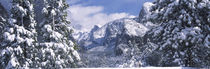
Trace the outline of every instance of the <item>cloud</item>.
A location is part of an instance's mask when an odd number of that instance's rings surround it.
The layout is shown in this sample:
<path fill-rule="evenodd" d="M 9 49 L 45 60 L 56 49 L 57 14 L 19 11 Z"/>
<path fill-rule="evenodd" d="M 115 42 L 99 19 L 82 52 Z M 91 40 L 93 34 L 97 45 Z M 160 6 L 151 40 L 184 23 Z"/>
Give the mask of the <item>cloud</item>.
<path fill-rule="evenodd" d="M 89 6 L 77 5 L 73 5 L 68 9 L 69 13 L 68 19 L 69 18 L 72 24 L 71 24 L 75 29 L 85 32 L 90 31 L 94 25 L 102 26 L 107 23 L 114 20 L 124 18 L 131 17 L 135 17 L 127 13 L 112 13 L 110 14 L 104 13 L 104 7 L 102 6 Z"/>
<path fill-rule="evenodd" d="M 81 1 L 79 0 L 68 0 L 66 1 L 70 4 L 75 4 Z"/>

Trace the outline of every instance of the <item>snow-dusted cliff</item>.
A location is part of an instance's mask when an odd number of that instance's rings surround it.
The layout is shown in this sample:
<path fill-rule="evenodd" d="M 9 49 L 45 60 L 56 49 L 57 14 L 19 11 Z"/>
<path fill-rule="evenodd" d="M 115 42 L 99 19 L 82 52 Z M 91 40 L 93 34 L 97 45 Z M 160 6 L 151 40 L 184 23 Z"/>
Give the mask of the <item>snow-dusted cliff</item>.
<path fill-rule="evenodd" d="M 144 35 L 148 30 L 148 28 L 142 24 L 141 24 L 137 22 L 137 18 L 124 18 L 126 19 L 121 19 L 113 21 L 105 25 L 100 28 L 97 26 L 94 27 L 89 34 L 87 38 L 82 37 L 78 38 L 80 39 L 79 44 L 81 44 L 81 46 L 82 46 L 87 49 L 87 48 L 91 48 L 97 46 L 102 46 L 113 47 L 117 45 L 118 44 L 117 42 L 119 39 L 133 37 L 140 37 L 144 36 Z M 127 37 L 122 37 L 120 36 L 125 36 L 123 35 L 127 35 Z M 83 35 L 86 36 L 88 35 Z M 119 38 L 120 37 L 122 38 Z M 81 39 L 82 38 L 84 39 Z"/>

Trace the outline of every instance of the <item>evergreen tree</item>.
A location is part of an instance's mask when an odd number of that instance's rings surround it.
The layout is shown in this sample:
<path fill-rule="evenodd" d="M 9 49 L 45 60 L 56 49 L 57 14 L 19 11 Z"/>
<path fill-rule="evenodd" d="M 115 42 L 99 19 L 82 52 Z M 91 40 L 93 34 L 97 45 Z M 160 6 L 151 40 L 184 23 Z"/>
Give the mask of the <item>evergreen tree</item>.
<path fill-rule="evenodd" d="M 3 68 L 13 68 L 26 67 L 30 66 L 30 63 L 35 59 L 32 59 L 35 54 L 34 52 L 36 45 L 35 46 L 36 38 L 36 31 L 35 29 L 36 23 L 34 19 L 34 14 L 32 0 L 13 0 L 12 2 L 11 17 L 6 25 L 6 26 L 3 33 L 3 37 L 4 37 L 2 42 L 1 43 L 1 47 L 4 49 L 1 51 L 0 60 L 1 58 L 1 63 L 0 67 Z"/>
<path fill-rule="evenodd" d="M 6 22 L 6 19 L 4 17 L 0 16 L 0 34 L 4 33 L 3 32 L 4 27 Z M 1 38 L 3 37 L 0 36 L 0 42 L 2 39 Z"/>
<path fill-rule="evenodd" d="M 66 19 L 67 13 L 65 10 L 69 7 L 65 0 L 44 0 L 44 4 L 43 13 L 45 16 L 42 22 L 42 23 L 38 24 L 41 29 L 40 33 L 39 31 L 40 37 L 40 54 L 38 63 L 40 63 L 39 67 L 46 68 L 62 68 L 73 67 L 77 67 L 77 63 L 80 59 L 78 52 L 74 49 L 75 44 L 70 40 L 71 29 L 67 26 L 71 23 Z"/>
<path fill-rule="evenodd" d="M 150 11 L 152 15 L 149 15 L 149 18 L 143 18 L 144 22 L 152 22 L 160 25 L 154 28 L 145 35 L 145 38 L 150 40 L 151 42 L 155 43 L 159 46 L 157 50 L 154 52 L 162 52 L 161 56 L 162 58 L 159 62 L 161 67 L 162 66 L 192 66 L 201 67 L 210 66 L 210 26 L 210 10 L 209 12 L 210 6 L 210 1 L 208 0 L 156 0 Z"/>

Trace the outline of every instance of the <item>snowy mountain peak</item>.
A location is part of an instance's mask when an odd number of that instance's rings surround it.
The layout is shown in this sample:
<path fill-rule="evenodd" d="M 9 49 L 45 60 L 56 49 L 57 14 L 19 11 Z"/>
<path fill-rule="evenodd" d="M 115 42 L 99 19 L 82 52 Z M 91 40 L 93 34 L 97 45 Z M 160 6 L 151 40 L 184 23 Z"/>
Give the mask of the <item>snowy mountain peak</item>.
<path fill-rule="evenodd" d="M 94 26 L 91 30 L 91 32 L 93 32 L 99 29 L 100 27 L 98 25 L 94 25 Z"/>
<path fill-rule="evenodd" d="M 100 28 L 97 26 L 94 27 L 89 34 L 87 35 L 89 36 L 85 38 L 83 37 L 88 36 L 86 35 L 80 37 L 82 38 L 78 38 L 79 40 L 79 44 L 80 44 L 86 48 L 91 48 L 97 46 L 115 46 L 120 36 L 122 36 L 126 35 L 131 37 L 135 37 L 135 36 L 139 37 L 143 37 L 148 30 L 149 30 L 146 26 L 142 24 L 137 22 L 138 19 L 136 18 L 125 18 L 117 20 L 116 20 L 108 23 Z M 126 38 L 128 37 L 124 37 L 122 38 Z"/>

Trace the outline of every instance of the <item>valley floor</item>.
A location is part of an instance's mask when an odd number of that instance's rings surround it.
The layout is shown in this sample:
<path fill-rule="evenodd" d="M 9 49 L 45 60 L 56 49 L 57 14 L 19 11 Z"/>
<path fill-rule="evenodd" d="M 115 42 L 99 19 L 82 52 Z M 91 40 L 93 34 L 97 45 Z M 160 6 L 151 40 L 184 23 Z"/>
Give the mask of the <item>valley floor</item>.
<path fill-rule="evenodd" d="M 118 66 L 120 63 L 120 61 L 125 60 L 124 58 L 120 56 L 116 56 L 112 55 L 113 54 L 109 51 L 104 49 L 106 48 L 103 46 L 99 46 L 94 48 L 93 48 L 85 52 L 80 54 L 82 59 L 82 60 L 86 66 L 87 67 L 93 68 L 94 67 L 118 67 Z"/>
<path fill-rule="evenodd" d="M 112 52 L 109 48 L 108 51 L 105 46 L 98 46 L 96 47 L 95 47 L 84 52 L 80 52 L 80 55 L 82 60 L 85 65 L 85 68 L 102 68 L 109 69 L 110 67 L 113 68 L 126 68 L 141 69 L 210 69 L 208 68 L 199 68 L 183 67 L 145 67 L 135 66 L 136 61 L 135 63 L 135 61 L 131 61 L 130 60 L 133 58 L 129 58 L 124 56 L 119 56 L 113 55 L 113 50 Z M 130 62 L 128 64 L 128 61 L 130 61 Z"/>

